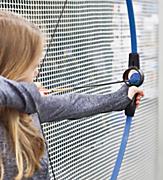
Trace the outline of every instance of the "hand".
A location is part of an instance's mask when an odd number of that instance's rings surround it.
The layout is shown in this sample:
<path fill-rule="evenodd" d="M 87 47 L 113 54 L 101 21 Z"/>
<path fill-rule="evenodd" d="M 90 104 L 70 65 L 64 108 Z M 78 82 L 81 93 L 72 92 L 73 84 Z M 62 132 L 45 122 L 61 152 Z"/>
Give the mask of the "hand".
<path fill-rule="evenodd" d="M 47 95 L 50 91 L 48 89 L 44 88 L 40 82 L 35 82 L 35 84 L 37 87 L 41 95 L 43 96 Z"/>
<path fill-rule="evenodd" d="M 128 93 L 128 97 L 132 100 L 135 94 L 137 94 L 136 99 L 136 106 L 137 108 L 140 104 L 140 101 L 141 99 L 144 95 L 144 91 L 139 88 L 135 86 L 130 86 L 132 87 L 129 87 Z"/>

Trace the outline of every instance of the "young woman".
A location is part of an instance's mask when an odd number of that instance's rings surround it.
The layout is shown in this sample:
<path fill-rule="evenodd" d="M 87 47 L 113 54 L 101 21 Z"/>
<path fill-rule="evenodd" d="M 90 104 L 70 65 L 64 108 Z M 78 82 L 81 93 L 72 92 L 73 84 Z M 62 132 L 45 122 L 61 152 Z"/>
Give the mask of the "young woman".
<path fill-rule="evenodd" d="M 33 179 L 46 180 L 50 179 L 48 172 L 48 161 L 47 150 L 44 145 L 44 139 L 40 127 L 40 122 L 37 114 L 39 110 L 41 123 L 61 120 L 66 119 L 80 118 L 106 112 L 124 110 L 136 93 L 138 94 L 136 102 L 138 106 L 143 95 L 143 91 L 135 87 L 128 88 L 125 84 L 121 89 L 113 93 L 105 95 L 90 95 L 73 93 L 62 95 L 52 95 L 42 96 L 33 81 L 37 74 L 37 66 L 39 65 L 42 54 L 44 41 L 43 37 L 40 31 L 37 27 L 15 14 L 4 11 L 0 11 L 0 173 L 1 179 L 7 180 L 16 179 L 14 180 L 29 179 Z"/>

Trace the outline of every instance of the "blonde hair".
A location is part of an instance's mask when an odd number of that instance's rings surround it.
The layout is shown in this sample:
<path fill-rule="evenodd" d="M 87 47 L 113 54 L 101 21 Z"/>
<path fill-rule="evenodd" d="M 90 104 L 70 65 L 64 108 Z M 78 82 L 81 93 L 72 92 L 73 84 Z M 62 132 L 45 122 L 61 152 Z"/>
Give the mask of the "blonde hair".
<path fill-rule="evenodd" d="M 23 79 L 23 72 L 37 59 L 41 56 L 43 49 L 43 40 L 42 35 L 39 29 L 31 23 L 19 16 L 10 12 L 1 10 L 0 13 L 0 75 L 8 78 L 14 80 L 19 81 Z M 45 149 L 44 144 L 44 140 L 40 132 L 33 124 L 31 117 L 27 114 L 18 112 L 14 109 L 9 108 L 5 107 L 1 107 L 0 110 L 1 123 L 6 130 L 9 138 L 11 142 L 11 148 L 15 154 L 16 162 L 18 173 L 14 180 L 19 180 L 25 177 L 27 178 L 32 176 L 36 170 L 40 169 L 40 160 L 42 157 Z M 3 165 L 4 157 L 1 156 L 0 161 L 0 178 L 3 179 L 5 172 Z"/>

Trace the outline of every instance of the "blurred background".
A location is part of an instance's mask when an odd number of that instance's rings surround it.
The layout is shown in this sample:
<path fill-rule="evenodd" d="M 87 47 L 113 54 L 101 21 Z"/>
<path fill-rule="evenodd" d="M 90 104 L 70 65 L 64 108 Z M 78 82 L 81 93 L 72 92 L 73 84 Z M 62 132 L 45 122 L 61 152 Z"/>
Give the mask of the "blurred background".
<path fill-rule="evenodd" d="M 158 174 L 158 180 L 162 180 L 163 178 L 163 112 L 162 114 L 163 110 L 163 50 L 162 52 L 163 46 L 163 1 L 159 0 L 159 146 L 158 161 L 159 165 Z"/>
<path fill-rule="evenodd" d="M 47 88 L 62 88 L 66 86 L 83 86 L 91 84 L 106 83 L 112 81 L 121 80 L 124 71 L 128 65 L 128 55 L 130 52 L 130 36 L 126 2 L 125 0 L 68 0 L 66 7 L 50 47 L 38 80 Z M 142 87 L 146 93 L 143 99 L 140 107 L 136 112 L 133 122 L 127 147 L 118 180 L 163 180 L 163 79 L 163 10 L 163 2 L 160 0 L 133 0 L 137 30 L 138 46 L 138 51 L 140 55 L 141 68 L 145 74 L 145 81 Z M 110 178 L 117 156 L 125 123 L 125 119 L 124 112 L 113 112 L 109 113 L 101 114 L 95 116 L 74 121 L 64 120 L 60 122 L 43 124 L 43 128 L 49 145 L 49 150 L 56 176 L 58 180 L 107 180 Z M 18 13 L 39 26 L 47 38 L 47 42 L 45 46 L 45 50 L 51 40 L 58 19 L 65 1 L 63 0 L 0 0 L 0 9 L 7 10 Z M 69 93 L 106 94 L 114 91 L 121 87 L 121 83 L 116 85 L 104 86 L 92 88 L 85 88 L 76 90 L 56 91 L 55 94 L 60 94 Z"/>

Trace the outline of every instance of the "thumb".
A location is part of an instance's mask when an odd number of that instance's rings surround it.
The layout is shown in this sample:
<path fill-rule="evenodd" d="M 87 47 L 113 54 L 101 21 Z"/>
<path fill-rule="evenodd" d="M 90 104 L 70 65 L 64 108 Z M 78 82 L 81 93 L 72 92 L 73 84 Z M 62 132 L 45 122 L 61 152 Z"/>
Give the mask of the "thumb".
<path fill-rule="evenodd" d="M 144 94 L 143 90 L 135 86 L 130 86 L 132 87 L 129 87 L 128 93 L 128 97 L 132 100 L 135 95 L 135 94 L 139 94 L 138 95 L 143 97 L 144 95 Z"/>

